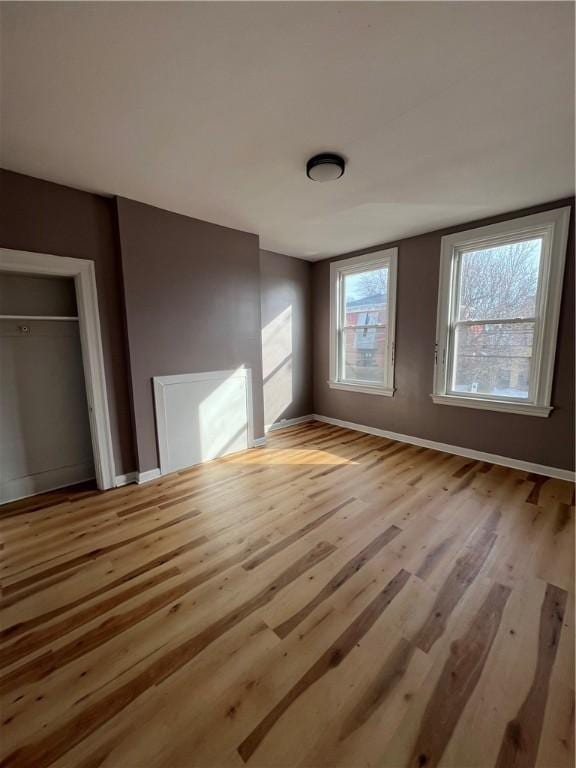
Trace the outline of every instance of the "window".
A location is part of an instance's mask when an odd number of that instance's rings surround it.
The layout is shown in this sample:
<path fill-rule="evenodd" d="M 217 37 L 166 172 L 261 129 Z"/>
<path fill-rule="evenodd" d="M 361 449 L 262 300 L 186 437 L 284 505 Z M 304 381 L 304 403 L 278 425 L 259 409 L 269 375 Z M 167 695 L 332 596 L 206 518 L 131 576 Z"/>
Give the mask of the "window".
<path fill-rule="evenodd" d="M 570 209 L 564 208 L 452 235 L 442 238 L 433 401 L 438 403 L 543 416 L 549 416 L 554 360 Z"/>
<path fill-rule="evenodd" d="M 332 388 L 392 396 L 394 391 L 393 383 L 396 276 L 397 248 L 331 263 L 331 340 L 329 384 Z"/>

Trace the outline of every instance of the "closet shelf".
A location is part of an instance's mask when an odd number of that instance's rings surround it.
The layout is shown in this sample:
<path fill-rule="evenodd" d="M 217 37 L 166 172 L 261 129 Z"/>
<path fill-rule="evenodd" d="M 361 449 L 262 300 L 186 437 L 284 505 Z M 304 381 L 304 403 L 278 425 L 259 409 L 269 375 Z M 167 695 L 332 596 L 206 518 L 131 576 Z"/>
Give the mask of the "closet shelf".
<path fill-rule="evenodd" d="M 27 315 L 0 315 L 0 320 L 39 320 L 62 321 L 78 321 L 78 316 L 49 316 Z"/>

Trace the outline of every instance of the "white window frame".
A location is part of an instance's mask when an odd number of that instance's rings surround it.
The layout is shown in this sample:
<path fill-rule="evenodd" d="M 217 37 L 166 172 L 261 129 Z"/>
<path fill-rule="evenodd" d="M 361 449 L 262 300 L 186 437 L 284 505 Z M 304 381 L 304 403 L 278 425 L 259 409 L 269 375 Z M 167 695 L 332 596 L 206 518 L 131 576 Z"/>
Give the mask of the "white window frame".
<path fill-rule="evenodd" d="M 394 390 L 395 330 L 396 316 L 397 256 L 398 248 L 392 248 L 330 263 L 330 377 L 328 384 L 333 389 L 388 396 L 393 396 Z M 343 317 L 342 287 L 344 276 L 382 267 L 388 268 L 388 336 L 389 340 L 384 375 L 384 381 L 381 385 L 357 381 L 345 380 L 342 375 L 342 361 L 340 351 L 340 340 L 342 335 Z"/>
<path fill-rule="evenodd" d="M 552 411 L 551 397 L 562 289 L 571 207 L 565 207 L 449 235 L 442 238 L 441 249 L 434 378 L 433 403 L 545 417 Z M 543 238 L 534 326 L 534 338 L 529 397 L 524 399 L 494 397 L 472 393 L 452 393 L 449 388 L 453 357 L 452 344 L 456 306 L 457 273 L 460 256 L 463 252 L 485 248 L 537 237 Z"/>

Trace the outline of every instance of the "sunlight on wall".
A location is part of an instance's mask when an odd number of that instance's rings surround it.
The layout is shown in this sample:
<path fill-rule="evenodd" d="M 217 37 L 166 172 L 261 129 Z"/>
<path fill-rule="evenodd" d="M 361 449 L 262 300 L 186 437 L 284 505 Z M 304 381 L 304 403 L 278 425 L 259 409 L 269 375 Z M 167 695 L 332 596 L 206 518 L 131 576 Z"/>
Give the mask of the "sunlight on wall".
<path fill-rule="evenodd" d="M 264 391 L 264 404 L 265 424 L 270 425 L 280 418 L 292 401 L 293 394 L 292 383 L 292 307 L 290 305 L 266 325 L 262 332 L 262 352 Z"/>
<path fill-rule="evenodd" d="M 246 401 L 247 395 L 245 377 L 237 375 L 244 369 L 240 368 L 228 378 L 223 381 L 214 382 L 215 386 L 203 399 L 199 406 L 199 438 L 202 462 L 223 454 L 246 449 L 248 445 L 248 426 Z"/>

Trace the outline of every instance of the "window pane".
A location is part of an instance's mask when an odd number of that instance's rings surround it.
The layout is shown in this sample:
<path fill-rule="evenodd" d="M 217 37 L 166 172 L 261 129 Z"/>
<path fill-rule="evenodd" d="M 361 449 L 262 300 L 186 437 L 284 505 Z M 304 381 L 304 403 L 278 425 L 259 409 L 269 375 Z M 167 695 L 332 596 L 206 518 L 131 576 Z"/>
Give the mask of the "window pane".
<path fill-rule="evenodd" d="M 387 328 L 370 328 L 366 327 L 357 329 L 347 329 L 342 332 L 343 358 L 343 374 L 344 380 L 352 380 L 369 382 L 384 383 L 384 374 L 386 362 L 387 344 Z"/>
<path fill-rule="evenodd" d="M 463 253 L 460 257 L 460 279 L 457 314 L 457 320 L 481 320 L 534 317 L 536 312 L 536 299 L 542 239 L 535 239 Z"/>
<path fill-rule="evenodd" d="M 355 326 L 371 324 L 387 323 L 388 289 L 388 269 L 385 267 L 347 275 L 344 276 L 344 305 L 345 309 L 344 326 Z"/>
<path fill-rule="evenodd" d="M 534 322 L 526 323 L 487 323 L 475 325 L 458 326 L 455 335 L 453 392 L 475 393 L 497 397 L 516 398 L 527 398 L 529 393 L 529 382 L 534 330 Z"/>

